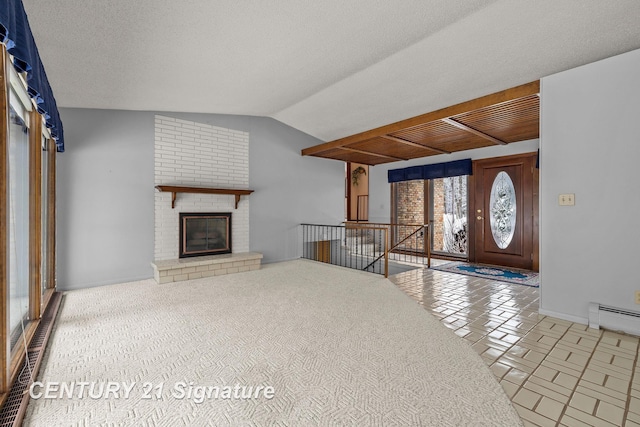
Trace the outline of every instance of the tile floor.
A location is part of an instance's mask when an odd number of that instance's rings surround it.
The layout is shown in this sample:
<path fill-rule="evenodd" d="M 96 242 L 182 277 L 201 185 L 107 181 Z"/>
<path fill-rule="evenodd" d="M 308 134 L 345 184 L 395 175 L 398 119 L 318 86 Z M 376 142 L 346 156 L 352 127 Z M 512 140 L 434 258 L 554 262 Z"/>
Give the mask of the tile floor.
<path fill-rule="evenodd" d="M 467 340 L 488 364 L 510 398 L 526 426 L 609 426 L 640 427 L 640 366 L 638 362 L 639 338 L 606 331 L 590 329 L 586 326 L 538 314 L 538 289 L 525 286 L 425 269 L 418 269 L 389 277 L 394 283 L 457 334 Z"/>

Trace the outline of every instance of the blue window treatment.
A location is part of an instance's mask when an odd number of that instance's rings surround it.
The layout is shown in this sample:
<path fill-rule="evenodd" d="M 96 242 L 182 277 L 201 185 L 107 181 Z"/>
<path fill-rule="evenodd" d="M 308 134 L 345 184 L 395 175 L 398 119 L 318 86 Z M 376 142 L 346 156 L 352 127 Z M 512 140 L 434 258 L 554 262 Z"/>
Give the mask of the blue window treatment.
<path fill-rule="evenodd" d="M 388 172 L 388 181 L 389 183 L 413 180 L 426 179 L 433 179 L 465 175 L 472 175 L 472 159 L 463 159 L 456 161 L 441 163 L 390 170 Z"/>
<path fill-rule="evenodd" d="M 388 170 L 388 183 L 405 181 L 406 172 L 405 169 L 396 169 L 392 170 Z"/>
<path fill-rule="evenodd" d="M 43 115 L 46 125 L 50 130 L 52 137 L 56 142 L 57 152 L 64 152 L 64 145 L 63 128 L 53 93 L 49 83 L 34 40 L 23 5 L 22 0 L 4 0 L 3 5 L 0 9 L 0 39 L 5 45 L 9 53 L 14 57 L 13 64 L 17 71 L 27 73 L 28 94 L 36 103 L 38 112 Z"/>
<path fill-rule="evenodd" d="M 423 179 L 424 172 L 423 171 L 423 166 L 415 166 L 413 167 L 409 167 L 404 170 L 406 170 L 405 175 L 405 180 L 414 180 Z"/>
<path fill-rule="evenodd" d="M 462 160 L 454 161 L 445 163 L 444 177 L 449 177 L 465 175 L 472 175 L 472 159 L 464 159 Z"/>

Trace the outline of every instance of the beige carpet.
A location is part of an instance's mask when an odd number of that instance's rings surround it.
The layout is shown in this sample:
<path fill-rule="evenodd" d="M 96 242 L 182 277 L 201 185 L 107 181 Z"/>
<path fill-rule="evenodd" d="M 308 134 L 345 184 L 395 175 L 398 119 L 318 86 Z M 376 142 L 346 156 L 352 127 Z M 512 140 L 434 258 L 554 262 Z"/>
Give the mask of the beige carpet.
<path fill-rule="evenodd" d="M 161 285 L 146 281 L 74 291 L 67 294 L 38 379 L 43 382 L 136 382 L 128 399 L 113 397 L 93 399 L 85 393 L 80 399 L 76 387 L 73 398 L 31 400 L 24 425 L 31 426 L 316 426 L 521 426 L 520 420 L 502 389 L 479 356 L 470 347 L 387 280 L 376 275 L 304 260 L 266 265 L 260 271 Z M 179 381 L 198 386 L 255 386 L 273 386 L 276 397 L 243 399 L 205 398 L 203 402 L 173 394 Z M 143 384 L 163 385 L 161 399 L 144 400 Z"/>

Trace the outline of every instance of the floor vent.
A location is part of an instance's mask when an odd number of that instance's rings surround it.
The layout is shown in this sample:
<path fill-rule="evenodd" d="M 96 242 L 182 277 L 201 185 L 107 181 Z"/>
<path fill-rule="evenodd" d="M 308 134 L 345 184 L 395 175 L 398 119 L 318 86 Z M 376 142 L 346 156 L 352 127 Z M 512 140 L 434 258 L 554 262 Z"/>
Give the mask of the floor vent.
<path fill-rule="evenodd" d="M 0 427 L 4 427 L 21 426 L 29 401 L 28 389 L 31 381 L 30 377 L 29 370 L 25 368 L 25 361 L 23 360 L 19 368 L 20 373 L 14 382 L 8 397 L 0 410 Z M 54 322 L 56 316 L 62 299 L 61 293 L 55 292 L 37 328 L 28 350 L 29 365 L 33 368 L 34 377 L 37 375 Z"/>
<path fill-rule="evenodd" d="M 633 311 L 609 306 L 602 305 L 597 303 L 589 303 L 589 327 L 598 329 L 601 328 L 624 332 L 635 335 L 640 335 L 640 312 Z"/>

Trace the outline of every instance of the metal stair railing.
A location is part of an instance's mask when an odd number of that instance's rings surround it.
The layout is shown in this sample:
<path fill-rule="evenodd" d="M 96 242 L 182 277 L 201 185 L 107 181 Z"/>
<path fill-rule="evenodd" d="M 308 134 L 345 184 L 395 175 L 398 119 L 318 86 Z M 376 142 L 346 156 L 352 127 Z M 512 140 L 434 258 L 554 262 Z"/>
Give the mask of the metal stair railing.
<path fill-rule="evenodd" d="M 348 221 L 340 225 L 302 224 L 303 258 L 376 273 L 389 277 L 389 260 L 403 262 L 427 264 L 430 268 L 430 234 L 428 225 L 420 224 L 402 224 L 358 222 Z M 398 239 L 393 245 L 389 242 Z"/>
<path fill-rule="evenodd" d="M 385 253 L 381 255 L 375 259 L 362 270 L 366 270 L 372 265 L 379 261 L 383 256 L 387 259 L 389 258 L 389 254 L 398 248 L 404 243 L 425 229 L 427 230 L 427 242 L 429 241 L 428 226 L 424 225 L 416 225 L 394 224 L 378 224 L 381 225 L 386 225 L 390 227 L 395 226 L 413 226 L 417 227 L 416 229 L 396 243 L 393 246 L 385 248 Z M 429 245 L 424 245 L 423 243 L 423 247 L 426 247 L 428 253 L 427 258 L 427 264 L 430 268 L 430 256 Z M 425 236 L 421 233 L 421 237 Z"/>

